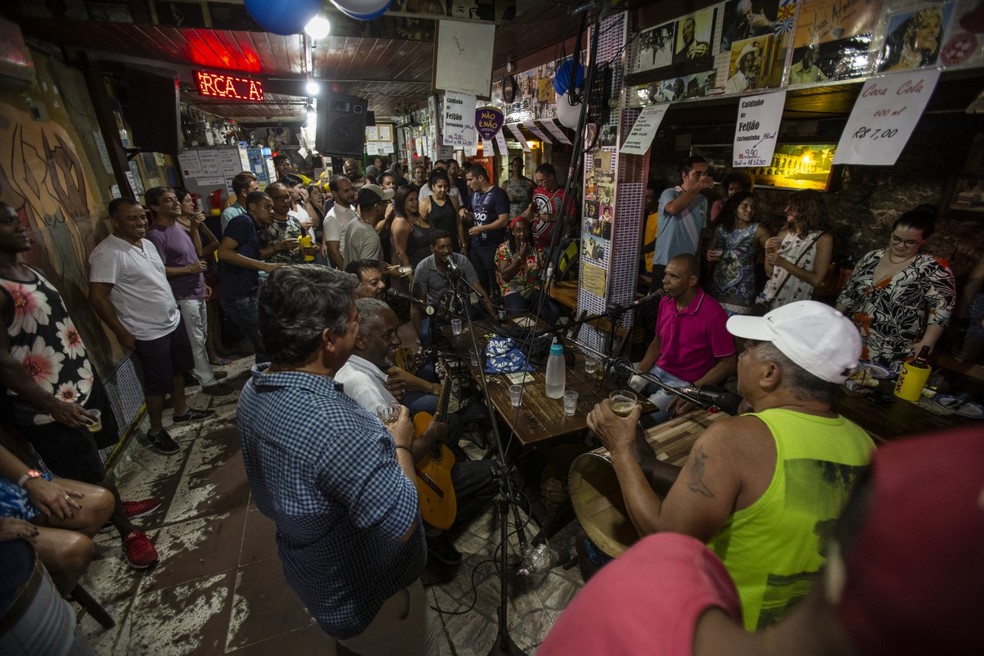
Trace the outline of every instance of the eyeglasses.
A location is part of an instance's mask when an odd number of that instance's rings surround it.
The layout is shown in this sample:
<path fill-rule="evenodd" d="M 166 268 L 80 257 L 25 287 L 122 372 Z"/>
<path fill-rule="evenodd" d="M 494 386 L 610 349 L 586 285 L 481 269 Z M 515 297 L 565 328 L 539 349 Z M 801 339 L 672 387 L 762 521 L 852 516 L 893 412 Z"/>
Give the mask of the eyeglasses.
<path fill-rule="evenodd" d="M 893 245 L 902 245 L 908 248 L 912 247 L 923 242 L 925 240 L 904 240 L 900 238 L 895 235 L 890 235 L 890 243 Z"/>

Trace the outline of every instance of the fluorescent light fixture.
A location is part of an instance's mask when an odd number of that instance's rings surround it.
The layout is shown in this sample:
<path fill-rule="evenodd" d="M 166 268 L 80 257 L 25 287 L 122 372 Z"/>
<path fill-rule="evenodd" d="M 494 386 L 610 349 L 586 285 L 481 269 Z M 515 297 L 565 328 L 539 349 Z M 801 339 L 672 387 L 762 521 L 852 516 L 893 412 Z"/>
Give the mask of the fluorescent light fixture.
<path fill-rule="evenodd" d="M 308 22 L 304 29 L 307 35 L 314 39 L 321 39 L 327 37 L 330 31 L 330 23 L 324 15 L 318 14 Z"/>

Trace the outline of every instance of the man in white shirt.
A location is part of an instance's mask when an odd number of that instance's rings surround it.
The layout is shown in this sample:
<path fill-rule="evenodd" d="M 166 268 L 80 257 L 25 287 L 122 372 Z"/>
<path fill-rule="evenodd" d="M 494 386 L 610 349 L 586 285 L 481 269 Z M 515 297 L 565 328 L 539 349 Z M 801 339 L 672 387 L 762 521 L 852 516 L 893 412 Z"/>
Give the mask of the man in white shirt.
<path fill-rule="evenodd" d="M 357 190 L 349 178 L 343 175 L 333 175 L 329 181 L 329 187 L 333 196 L 334 204 L 325 217 L 322 244 L 322 253 L 335 268 L 344 269 L 344 259 L 342 255 L 341 237 L 349 222 L 357 218 L 352 205 L 356 200 Z"/>
<path fill-rule="evenodd" d="M 433 412 L 437 407 L 440 385 L 423 380 L 393 365 L 395 350 L 401 343 L 398 317 L 384 301 L 371 298 L 360 298 L 355 301 L 360 323 L 353 353 L 333 378 L 343 386 L 344 392 L 373 414 L 380 405 L 399 402 L 408 407 L 412 415 L 419 411 Z M 452 530 L 466 526 L 495 494 L 490 472 L 492 461 L 486 460 L 470 461 L 459 457 L 450 474 L 457 500 L 457 513 Z M 415 463 L 433 452 L 438 439 L 445 442 L 445 436 L 453 432 L 445 421 L 453 418 L 452 427 L 460 425 L 460 418 L 452 416 L 435 417 L 424 432 L 417 436 L 412 445 L 412 452 Z M 447 566 L 460 563 L 460 555 L 453 547 L 445 534 L 428 526 L 428 553 Z"/>
<path fill-rule="evenodd" d="M 175 423 L 201 420 L 214 415 L 214 411 L 201 411 L 188 408 L 185 400 L 183 372 L 193 369 L 194 361 L 189 339 L 182 323 L 179 308 L 166 277 L 164 265 L 154 245 L 143 237 L 147 230 L 147 221 L 142 205 L 131 199 L 116 199 L 108 205 L 114 231 L 90 253 L 90 301 L 101 319 L 110 327 L 123 347 L 133 351 L 143 368 L 143 386 L 151 425 L 147 437 L 153 447 L 165 454 L 177 453 L 180 449 L 161 425 L 165 394 L 172 393 Z"/>

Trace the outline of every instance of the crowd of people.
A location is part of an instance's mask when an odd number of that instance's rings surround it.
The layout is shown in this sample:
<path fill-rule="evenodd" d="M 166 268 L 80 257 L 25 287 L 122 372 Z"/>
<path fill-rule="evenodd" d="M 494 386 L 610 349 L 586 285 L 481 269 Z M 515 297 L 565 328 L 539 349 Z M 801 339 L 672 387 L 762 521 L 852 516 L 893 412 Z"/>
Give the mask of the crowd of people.
<path fill-rule="evenodd" d="M 574 230 L 553 165 L 541 163 L 530 180 L 516 157 L 500 188 L 482 165 L 460 167 L 454 160 L 414 165 L 407 180 L 400 165 L 349 161 L 323 186 L 306 182 L 278 160 L 278 179 L 260 190 L 256 176 L 245 171 L 232 178 L 230 204 L 208 219 L 185 189 L 147 189 L 144 203 L 121 197 L 108 205 L 112 231 L 89 255 L 89 299 L 101 321 L 141 366 L 150 446 L 166 455 L 181 451 L 164 426 L 165 398 L 170 397 L 174 423 L 201 421 L 214 413 L 189 407 L 184 388 L 193 383 L 212 396 L 234 393 L 222 379 L 226 355 L 220 316 L 236 326 L 255 354 L 255 365 L 239 399 L 237 421 L 247 476 L 258 509 L 274 520 L 286 579 L 327 634 L 356 654 L 384 653 L 396 643 L 407 653 L 434 653 L 436 637 L 420 582 L 429 557 L 452 566 L 462 561 L 444 528 L 422 521 L 416 467 L 442 444 L 454 450 L 462 424 L 486 420 L 483 407 L 445 412 L 443 383 L 428 364 L 410 371 L 394 365 L 402 320 L 393 298 L 409 300 L 408 316 L 421 347 L 434 344 L 433 309 L 497 318 L 538 312 L 550 324 L 557 318 L 541 284 L 562 237 Z M 657 406 L 644 423 L 656 424 L 687 408 L 668 388 L 722 385 L 736 376 L 744 414 L 717 421 L 701 434 L 683 468 L 672 468 L 640 448 L 642 405 L 623 418 L 604 400 L 587 416 L 587 424 L 609 451 L 630 520 L 644 540 L 579 594 L 544 645 L 544 653 L 611 653 L 584 632 L 593 614 L 610 614 L 612 626 L 627 625 L 616 589 L 647 570 L 681 584 L 666 592 L 678 609 L 639 589 L 632 593 L 652 602 L 656 621 L 642 617 L 628 634 L 650 645 L 680 616 L 682 646 L 735 643 L 753 654 L 770 626 L 787 646 L 818 637 L 803 631 L 801 622 L 836 613 L 847 630 L 822 637 L 831 644 L 865 644 L 860 621 L 844 616 L 859 588 L 824 597 L 818 582 L 834 585 L 827 561 L 843 558 L 854 573 L 871 551 L 862 539 L 883 520 L 885 499 L 873 505 L 850 501 L 855 488 L 881 490 L 895 468 L 905 473 L 910 461 L 890 456 L 868 476 L 874 445 L 864 430 L 833 411 L 833 396 L 862 359 L 897 370 L 926 346 L 932 350 L 948 325 L 957 297 L 949 264 L 921 250 L 935 229 L 933 208 L 922 206 L 901 215 L 892 227 L 887 246 L 864 254 L 832 307 L 811 299 L 832 262 L 833 242 L 823 195 L 809 190 L 789 194 L 782 230 L 772 236 L 748 180 L 737 174 L 725 181 L 726 196 L 713 204 L 707 194 L 714 185 L 706 160 L 694 156 L 681 163 L 679 184 L 660 192 L 650 184 L 643 250 L 651 250 L 652 286 L 663 295 L 649 324 L 654 334 L 637 368 L 662 384 L 635 375 L 627 382 Z M 56 477 L 36 471 L 0 446 L 0 540 L 31 540 L 62 595 L 71 592 L 93 555 L 91 537 L 108 521 L 120 532 L 125 560 L 136 569 L 158 562 L 155 546 L 132 520 L 157 508 L 160 498 L 124 502 L 103 469 L 99 451 L 120 439 L 119 425 L 59 291 L 40 272 L 17 261 L 32 245 L 13 208 L 0 203 L 0 365 L 8 417 Z M 461 457 L 450 473 L 459 499 L 453 532 L 468 524 L 494 497 L 492 462 Z M 859 522 L 846 528 L 837 519 L 854 503 Z M 413 426 L 416 413 L 437 415 L 428 426 Z M 662 558 L 687 564 L 669 571 Z"/>

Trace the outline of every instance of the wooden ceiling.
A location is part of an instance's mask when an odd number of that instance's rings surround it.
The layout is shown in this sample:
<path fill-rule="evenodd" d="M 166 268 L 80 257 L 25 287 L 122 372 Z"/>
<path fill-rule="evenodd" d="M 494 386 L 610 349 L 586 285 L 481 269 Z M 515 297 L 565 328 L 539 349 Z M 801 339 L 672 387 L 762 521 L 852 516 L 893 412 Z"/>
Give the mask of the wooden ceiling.
<path fill-rule="evenodd" d="M 13 15 L 27 35 L 64 47 L 71 62 L 73 50 L 86 50 L 110 71 L 120 64 L 139 65 L 174 71 L 181 82 L 183 100 L 215 114 L 245 122 L 304 120 L 305 116 L 305 56 L 303 35 L 282 36 L 248 29 L 218 29 L 194 26 L 194 16 L 179 27 L 155 21 L 113 22 Z M 378 118 L 395 117 L 405 108 L 420 108 L 430 92 L 434 53 L 432 20 L 420 19 L 408 24 L 406 18 L 387 16 L 367 24 L 332 14 L 333 34 L 313 44 L 312 76 L 336 92 L 364 97 Z M 575 6 L 572 0 L 536 0 L 514 20 L 497 26 L 493 70 L 543 51 L 544 62 L 552 58 L 551 51 L 577 31 L 581 18 L 567 14 L 565 3 Z M 193 70 L 242 72 L 265 80 L 267 102 L 255 104 L 203 99 L 193 84 Z"/>

